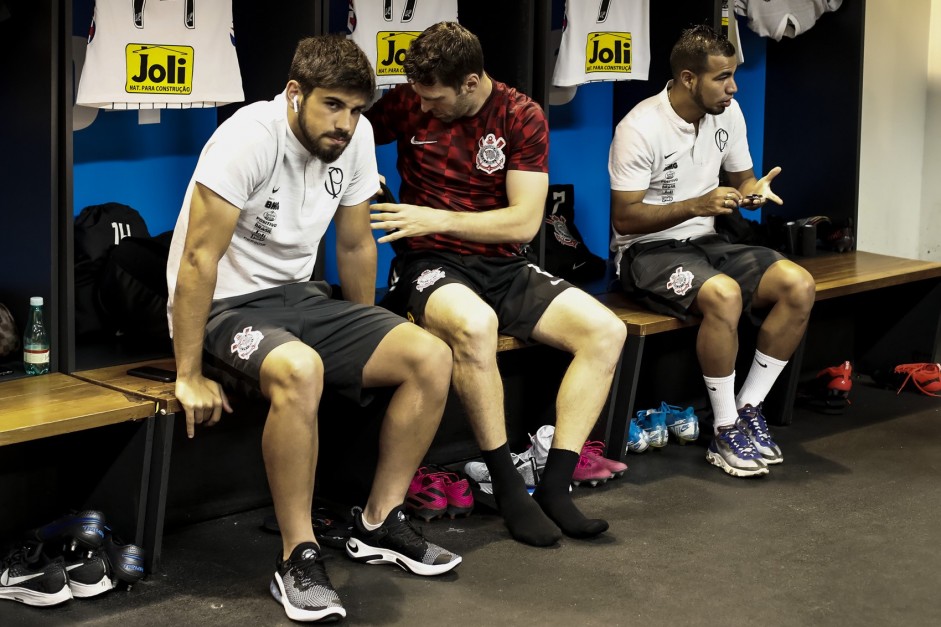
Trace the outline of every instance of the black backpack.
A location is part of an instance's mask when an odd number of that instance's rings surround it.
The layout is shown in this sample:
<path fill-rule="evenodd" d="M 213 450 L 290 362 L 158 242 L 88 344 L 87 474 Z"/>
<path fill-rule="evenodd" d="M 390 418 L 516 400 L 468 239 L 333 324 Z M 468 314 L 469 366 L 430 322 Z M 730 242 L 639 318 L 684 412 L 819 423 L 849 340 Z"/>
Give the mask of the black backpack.
<path fill-rule="evenodd" d="M 111 251 L 103 268 L 98 285 L 98 291 L 105 329 L 138 340 L 151 340 L 162 342 L 169 338 L 167 318 L 168 287 L 166 276 L 167 261 L 173 230 L 151 237 L 126 237 Z"/>
<path fill-rule="evenodd" d="M 103 314 L 98 296 L 98 285 L 106 263 L 111 252 L 123 238 L 130 236 L 139 237 L 150 237 L 145 221 L 139 213 L 131 207 L 120 203 L 112 202 L 85 207 L 75 219 L 74 232 L 75 332 L 80 337 L 104 331 Z"/>

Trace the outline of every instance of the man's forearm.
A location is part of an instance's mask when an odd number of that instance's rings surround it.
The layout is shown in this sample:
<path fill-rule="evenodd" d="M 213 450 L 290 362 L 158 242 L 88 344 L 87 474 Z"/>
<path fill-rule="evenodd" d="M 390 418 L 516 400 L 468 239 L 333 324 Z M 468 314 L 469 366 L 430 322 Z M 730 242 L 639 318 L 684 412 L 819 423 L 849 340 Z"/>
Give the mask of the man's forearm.
<path fill-rule="evenodd" d="M 202 374 L 202 353 L 206 326 L 216 281 L 215 269 L 202 271 L 184 261 L 178 274 L 174 299 L 173 315 L 173 342 L 178 378 L 188 378 Z"/>
<path fill-rule="evenodd" d="M 480 212 L 461 212 L 442 210 L 440 233 L 464 240 L 482 243 L 518 243 L 531 241 L 537 234 L 542 218 L 541 214 L 535 216 L 523 206 L 512 206 L 504 208 Z"/>
<path fill-rule="evenodd" d="M 654 205 L 643 203 L 637 203 L 632 205 L 629 210 L 616 211 L 613 226 L 619 234 L 630 234 L 634 235 L 656 233 L 677 225 L 696 216 L 694 209 L 694 203 L 699 199 L 690 199 L 662 205 Z"/>
<path fill-rule="evenodd" d="M 343 293 L 344 299 L 353 302 L 368 305 L 375 305 L 375 293 L 377 258 L 377 253 L 375 243 L 371 238 L 368 243 L 349 249 L 337 248 L 337 259 L 338 273 Z"/>

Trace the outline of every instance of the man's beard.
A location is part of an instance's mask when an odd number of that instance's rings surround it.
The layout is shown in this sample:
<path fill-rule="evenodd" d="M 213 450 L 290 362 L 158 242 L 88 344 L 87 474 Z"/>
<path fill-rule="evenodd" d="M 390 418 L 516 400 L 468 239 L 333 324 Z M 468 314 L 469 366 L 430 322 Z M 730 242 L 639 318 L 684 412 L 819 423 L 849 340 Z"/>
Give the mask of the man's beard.
<path fill-rule="evenodd" d="M 707 107 L 702 96 L 700 87 L 697 85 L 696 89 L 692 96 L 694 103 L 702 110 L 712 115 L 721 115 L 725 110 L 725 108 L 721 106 L 716 106 L 712 108 Z"/>
<path fill-rule="evenodd" d="M 304 140 L 305 147 L 314 156 L 325 163 L 331 163 L 337 160 L 342 154 L 348 145 L 351 138 L 349 134 L 341 132 L 337 132 L 329 134 L 324 134 L 316 138 L 312 137 L 309 133 L 303 122 L 304 117 L 302 108 L 299 116 L 298 125 Z M 340 145 L 331 145 L 325 148 L 320 141 L 324 138 L 341 139 L 346 140 L 347 143 Z"/>

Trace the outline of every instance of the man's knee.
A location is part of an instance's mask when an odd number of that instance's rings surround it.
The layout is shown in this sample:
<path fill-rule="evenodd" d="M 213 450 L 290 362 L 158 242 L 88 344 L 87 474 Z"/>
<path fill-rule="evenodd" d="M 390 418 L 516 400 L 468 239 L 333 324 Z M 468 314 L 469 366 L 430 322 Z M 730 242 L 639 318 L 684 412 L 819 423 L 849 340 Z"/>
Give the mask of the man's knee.
<path fill-rule="evenodd" d="M 495 353 L 497 344 L 499 323 L 496 313 L 489 307 L 475 307 L 471 310 L 452 310 L 447 320 L 434 325 L 435 333 L 450 345 L 456 357 L 465 357 L 469 355 Z"/>
<path fill-rule="evenodd" d="M 704 317 L 711 317 L 733 321 L 737 321 L 741 314 L 743 306 L 743 299 L 740 285 L 733 279 L 725 275 L 718 275 L 709 279 L 702 285 L 696 298 L 696 306 Z"/>
<path fill-rule="evenodd" d="M 322 394 L 323 386 L 324 367 L 320 356 L 312 349 L 299 343 L 293 343 L 276 348 L 266 357 L 261 370 L 261 385 L 263 394 L 273 403 L 282 402 L 298 403 L 302 406 L 309 405 L 315 410 Z"/>

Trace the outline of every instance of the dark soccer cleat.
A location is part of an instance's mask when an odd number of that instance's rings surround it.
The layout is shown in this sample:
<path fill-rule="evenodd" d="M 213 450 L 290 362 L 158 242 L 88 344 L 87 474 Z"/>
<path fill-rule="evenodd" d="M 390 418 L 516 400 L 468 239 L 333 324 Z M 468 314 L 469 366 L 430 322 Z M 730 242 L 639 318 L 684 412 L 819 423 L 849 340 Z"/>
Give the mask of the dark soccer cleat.
<path fill-rule="evenodd" d="M 145 550 L 134 544 L 126 544 L 113 534 L 109 533 L 106 538 L 102 549 L 108 561 L 115 580 L 131 585 L 143 578 L 145 574 L 144 560 Z"/>
<path fill-rule="evenodd" d="M 62 541 L 64 550 L 73 551 L 79 548 L 94 550 L 102 546 L 108 529 L 103 512 L 93 510 L 87 510 L 66 515 L 34 530 L 32 534 L 37 541 L 51 544 L 57 541 Z"/>

